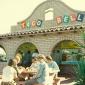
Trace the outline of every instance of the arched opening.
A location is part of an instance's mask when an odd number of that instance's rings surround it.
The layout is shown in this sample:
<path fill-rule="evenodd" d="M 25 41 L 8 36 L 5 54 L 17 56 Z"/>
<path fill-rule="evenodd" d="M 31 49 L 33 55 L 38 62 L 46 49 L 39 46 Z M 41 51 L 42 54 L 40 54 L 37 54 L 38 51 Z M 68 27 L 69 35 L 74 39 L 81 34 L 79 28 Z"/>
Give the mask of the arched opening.
<path fill-rule="evenodd" d="M 0 45 L 0 62 L 6 62 L 7 60 L 6 52 L 3 46 Z"/>
<path fill-rule="evenodd" d="M 69 76 L 67 75 L 71 76 L 74 76 L 75 74 L 74 68 L 78 63 L 78 62 L 82 57 L 82 52 L 80 48 L 80 45 L 78 43 L 71 40 L 64 40 L 60 42 L 53 48 L 51 56 L 52 56 L 55 61 L 59 64 L 60 69 L 60 73 L 58 73 L 62 76 Z"/>
<path fill-rule="evenodd" d="M 25 66 L 23 67 L 27 67 L 31 65 L 32 61 L 32 55 L 34 52 L 38 53 L 38 50 L 34 44 L 27 42 L 22 44 L 21 44 L 18 48 L 16 52 L 17 55 L 18 53 L 21 54 L 21 60 L 20 65 Z"/>
<path fill-rule="evenodd" d="M 82 52 L 78 43 L 71 40 L 65 40 L 60 42 L 53 48 L 52 52 L 51 56 L 52 56 L 54 60 L 58 63 L 61 63 L 67 61 L 71 62 L 72 60 L 72 62 L 75 61 L 79 61 L 82 55 L 81 56 Z"/>

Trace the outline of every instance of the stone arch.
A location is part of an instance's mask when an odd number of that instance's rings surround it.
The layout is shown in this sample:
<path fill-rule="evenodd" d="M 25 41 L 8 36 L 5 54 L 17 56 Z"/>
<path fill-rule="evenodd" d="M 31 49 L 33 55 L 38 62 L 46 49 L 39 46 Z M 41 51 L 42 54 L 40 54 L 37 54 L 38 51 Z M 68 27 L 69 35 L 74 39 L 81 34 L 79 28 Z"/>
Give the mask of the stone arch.
<path fill-rule="evenodd" d="M 27 45 L 27 44 L 30 45 L 34 46 L 34 48 L 31 48 L 28 46 L 29 48 L 28 49 L 30 50 L 34 50 L 36 48 L 37 49 L 36 45 L 34 43 L 30 42 L 25 42 L 21 44 L 20 44 L 17 49 L 15 53 L 19 52 L 18 51 L 18 48 L 20 50 L 19 46 L 20 47 L 24 45 Z M 26 49 L 28 48 L 24 49 L 26 50 Z"/>
<path fill-rule="evenodd" d="M 0 51 L 4 53 L 0 53 L 0 61 L 4 62 L 5 61 L 6 63 L 7 59 L 7 53 L 6 48 L 2 45 L 0 43 Z"/>
<path fill-rule="evenodd" d="M 32 54 L 36 52 L 37 53 L 39 53 L 38 48 L 31 42 L 25 42 L 21 44 L 20 44 L 17 49 L 15 53 L 15 55 L 18 53 L 22 54 L 21 55 L 21 60 L 20 65 L 24 66 L 25 67 L 30 66 L 32 62 Z M 26 62 L 26 63 L 25 64 L 25 62 Z"/>
<path fill-rule="evenodd" d="M 75 56 L 77 55 L 78 52 L 83 51 L 81 50 L 79 42 L 73 40 L 67 39 L 67 40 L 61 40 L 61 41 L 57 42 L 57 44 L 54 45 L 54 47 L 51 49 L 51 55 L 55 61 L 56 60 L 56 62 L 60 63 L 58 62 L 59 60 L 58 60 L 58 57 L 55 56 L 58 56 L 59 53 L 59 59 L 60 59 L 60 62 L 62 61 L 62 55 L 65 54 L 67 55 L 68 54 L 68 55 L 72 55 L 73 56 L 73 53 L 77 54 Z M 69 60 L 70 60 L 70 57 L 69 57 Z M 74 58 L 74 60 L 77 58 Z M 72 58 L 71 60 L 73 60 Z M 72 57 L 73 58 L 73 57 Z M 56 59 L 57 59 L 57 60 Z"/>
<path fill-rule="evenodd" d="M 16 42 L 17 43 L 13 45 L 15 45 L 14 48 L 15 46 L 14 50 L 14 54 L 12 55 L 15 55 L 17 50 L 19 46 L 25 43 L 31 43 L 36 46 L 36 47 L 38 50 L 39 52 L 39 48 L 36 42 L 29 37 L 28 41 L 26 37 L 22 39 L 20 39 Z"/>
<path fill-rule="evenodd" d="M 7 46 L 6 48 L 5 44 L 0 43 L 0 47 L 5 51 L 6 55 L 6 60 L 3 61 L 2 59 L 0 62 L 0 73 L 2 73 L 2 69 L 7 65 L 7 60 L 8 56 L 7 53 L 8 55 L 7 50 Z"/>
<path fill-rule="evenodd" d="M 60 36 L 59 39 L 57 40 L 57 42 L 52 43 L 51 47 L 50 47 L 50 56 L 52 51 L 53 51 L 54 48 L 55 48 L 55 46 L 59 43 L 63 41 L 67 41 L 69 40 L 72 41 L 78 44 L 81 44 L 84 45 L 83 41 L 81 39 L 77 39 L 77 38 L 76 39 L 75 38 L 73 38 L 73 36 L 71 36 L 71 38 L 69 36 L 68 37 L 61 38 Z M 68 38 L 69 37 L 69 38 Z"/>
<path fill-rule="evenodd" d="M 4 46 L 0 44 L 0 47 L 4 49 L 5 53 L 6 51 L 6 50 Z"/>
<path fill-rule="evenodd" d="M 79 43 L 80 42 L 69 39 L 66 39 L 64 40 L 58 41 L 53 47 L 51 50 L 52 51 L 55 47 L 55 46 L 64 41 L 72 41 L 77 44 L 79 45 Z"/>

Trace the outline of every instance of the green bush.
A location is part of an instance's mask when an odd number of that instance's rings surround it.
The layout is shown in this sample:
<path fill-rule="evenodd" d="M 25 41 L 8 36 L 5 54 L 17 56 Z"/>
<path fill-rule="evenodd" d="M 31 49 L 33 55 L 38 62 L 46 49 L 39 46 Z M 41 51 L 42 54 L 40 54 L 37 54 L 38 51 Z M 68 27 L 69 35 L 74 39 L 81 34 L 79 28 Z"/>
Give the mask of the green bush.
<path fill-rule="evenodd" d="M 81 60 L 80 60 L 75 68 L 74 68 L 76 76 L 76 80 L 75 78 L 76 83 L 73 85 L 85 85 L 85 60 L 83 59 Z"/>

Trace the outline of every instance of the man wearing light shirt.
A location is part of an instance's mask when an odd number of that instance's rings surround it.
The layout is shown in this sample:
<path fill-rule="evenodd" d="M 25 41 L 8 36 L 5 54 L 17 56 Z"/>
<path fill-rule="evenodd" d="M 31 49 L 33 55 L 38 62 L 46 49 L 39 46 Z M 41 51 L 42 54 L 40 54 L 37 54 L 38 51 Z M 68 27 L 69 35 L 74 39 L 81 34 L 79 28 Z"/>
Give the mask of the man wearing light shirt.
<path fill-rule="evenodd" d="M 7 66 L 3 68 L 2 79 L 1 85 L 16 85 L 16 81 L 15 83 L 14 79 L 18 79 L 16 70 L 13 68 L 14 62 L 11 58 L 8 63 L 8 66 Z"/>
<path fill-rule="evenodd" d="M 27 80 L 25 83 L 25 85 L 30 85 L 37 84 L 44 85 L 48 85 L 49 79 L 49 69 L 47 63 L 45 61 L 45 56 L 41 54 L 40 54 L 36 57 L 38 57 L 39 65 L 39 69 L 35 77 L 36 78 L 30 79 L 32 80 Z"/>
<path fill-rule="evenodd" d="M 54 80 L 53 82 L 53 80 L 56 75 L 57 77 L 58 72 L 60 71 L 58 66 L 56 62 L 52 60 L 52 57 L 50 56 L 46 56 L 47 62 L 48 64 L 50 77 L 49 78 L 49 85 L 53 85 Z"/>

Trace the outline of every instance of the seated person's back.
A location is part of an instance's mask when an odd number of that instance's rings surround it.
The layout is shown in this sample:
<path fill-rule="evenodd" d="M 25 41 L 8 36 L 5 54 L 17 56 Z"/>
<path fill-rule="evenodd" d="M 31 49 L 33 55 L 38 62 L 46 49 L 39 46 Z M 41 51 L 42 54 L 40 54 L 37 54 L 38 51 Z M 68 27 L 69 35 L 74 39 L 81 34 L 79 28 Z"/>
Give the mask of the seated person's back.
<path fill-rule="evenodd" d="M 3 84 L 4 82 L 8 82 L 15 83 L 14 81 L 14 79 L 18 78 L 17 77 L 17 73 L 16 70 L 12 67 L 13 65 L 14 64 L 12 59 L 10 59 L 8 63 L 8 66 L 7 66 L 3 68 L 2 79 Z M 3 85 L 5 85 L 4 83 Z M 17 84 L 13 84 L 15 85 Z"/>

